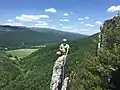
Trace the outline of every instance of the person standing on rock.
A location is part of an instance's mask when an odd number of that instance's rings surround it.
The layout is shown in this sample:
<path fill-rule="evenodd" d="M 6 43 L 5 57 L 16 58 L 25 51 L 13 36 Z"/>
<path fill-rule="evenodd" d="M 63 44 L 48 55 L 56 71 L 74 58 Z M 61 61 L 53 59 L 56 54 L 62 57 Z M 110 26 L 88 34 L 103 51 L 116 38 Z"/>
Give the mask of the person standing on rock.
<path fill-rule="evenodd" d="M 65 72 L 64 67 L 66 62 L 66 58 L 68 54 L 70 46 L 69 48 L 69 44 L 68 46 L 67 41 L 66 39 L 63 39 L 63 43 L 59 46 L 59 51 L 56 52 L 56 53 L 58 57 L 58 58 L 55 63 L 53 69 L 52 79 L 51 82 L 50 86 L 50 90 L 61 90 L 63 86 L 62 87 L 63 83 L 65 86 L 66 84 L 64 84 L 64 83 L 65 79 L 64 81 L 65 74 L 64 70 Z"/>
<path fill-rule="evenodd" d="M 59 50 L 63 53 L 62 54 L 67 56 L 68 55 L 70 46 L 67 44 L 67 39 L 63 39 L 63 43 L 59 46 Z"/>
<path fill-rule="evenodd" d="M 59 46 L 59 49 L 62 54 L 64 58 L 62 72 L 62 79 L 61 77 L 63 86 L 62 87 L 65 85 L 66 85 L 64 82 L 65 77 L 66 79 L 66 68 L 65 70 L 66 64 L 66 59 L 68 55 L 70 47 L 68 43 L 67 45 L 67 39 L 63 39 L 63 43 Z M 65 87 L 66 87 L 67 86 L 65 86 Z M 62 88 L 62 90 L 63 90 L 63 89 Z"/>

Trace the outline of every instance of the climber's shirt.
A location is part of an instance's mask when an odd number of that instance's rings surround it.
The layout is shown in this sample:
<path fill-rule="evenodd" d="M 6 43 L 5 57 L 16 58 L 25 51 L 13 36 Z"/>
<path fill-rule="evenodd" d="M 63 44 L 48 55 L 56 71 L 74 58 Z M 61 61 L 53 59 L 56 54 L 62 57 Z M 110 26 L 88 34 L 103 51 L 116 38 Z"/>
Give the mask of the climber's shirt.
<path fill-rule="evenodd" d="M 64 44 L 62 43 L 59 48 L 62 53 L 62 54 L 66 54 L 67 50 L 69 50 L 70 46 L 68 44 Z"/>

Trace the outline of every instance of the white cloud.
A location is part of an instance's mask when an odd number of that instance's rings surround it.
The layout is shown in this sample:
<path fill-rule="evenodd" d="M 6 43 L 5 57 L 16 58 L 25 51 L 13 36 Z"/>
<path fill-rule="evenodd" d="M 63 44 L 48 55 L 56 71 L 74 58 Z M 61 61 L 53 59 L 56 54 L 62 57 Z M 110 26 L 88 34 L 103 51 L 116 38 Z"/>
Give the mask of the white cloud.
<path fill-rule="evenodd" d="M 85 17 L 83 18 L 78 18 L 78 20 L 82 21 L 86 19 L 86 20 L 91 18 L 89 17 Z"/>
<path fill-rule="evenodd" d="M 85 24 L 85 26 L 92 27 L 96 26 L 95 25 L 89 24 Z"/>
<path fill-rule="evenodd" d="M 64 16 L 69 16 L 69 14 L 68 13 L 64 13 Z"/>
<path fill-rule="evenodd" d="M 11 19 L 6 20 L 9 22 L 10 22 L 14 21 Z"/>
<path fill-rule="evenodd" d="M 65 26 L 61 28 L 65 29 L 72 29 L 72 27 L 70 26 Z"/>
<path fill-rule="evenodd" d="M 27 15 L 23 14 L 20 16 L 16 16 L 16 19 L 22 21 L 28 21 L 39 20 L 41 18 L 37 15 Z"/>
<path fill-rule="evenodd" d="M 37 22 L 33 27 L 46 28 L 48 28 L 48 23 L 44 21 L 35 21 Z"/>
<path fill-rule="evenodd" d="M 85 19 L 83 18 L 78 18 L 78 20 L 82 21 L 83 20 Z"/>
<path fill-rule="evenodd" d="M 49 18 L 49 16 L 47 15 L 39 15 L 40 18 Z"/>
<path fill-rule="evenodd" d="M 64 25 L 60 23 L 60 26 Z"/>
<path fill-rule="evenodd" d="M 22 23 L 12 22 L 10 23 L 6 23 L 2 25 L 5 25 L 16 26 L 26 26 Z"/>
<path fill-rule="evenodd" d="M 120 11 L 120 5 L 116 5 L 118 6 L 112 6 L 107 9 L 107 12 L 115 12 Z"/>
<path fill-rule="evenodd" d="M 43 21 L 37 21 L 37 24 L 35 25 L 43 26 L 47 26 L 49 24 L 47 22 Z"/>
<path fill-rule="evenodd" d="M 77 15 L 73 12 L 69 12 L 69 15 L 74 16 L 72 15 Z"/>
<path fill-rule="evenodd" d="M 72 26 L 74 27 L 68 26 L 63 26 L 62 29 L 62 31 L 72 32 L 73 33 L 85 34 L 88 35 L 85 33 L 91 32 L 89 30 L 91 29 L 86 28 L 76 27 Z"/>
<path fill-rule="evenodd" d="M 47 28 L 56 29 L 57 31 L 56 26 L 50 25 L 44 25 L 37 23 L 37 24 L 26 26 L 28 27 L 32 28 L 30 27 L 42 28 Z"/>
<path fill-rule="evenodd" d="M 60 30 L 70 32 L 82 34 L 87 35 L 92 35 L 99 32 L 99 30 L 100 32 L 99 27 L 95 27 L 91 28 L 82 26 L 63 26 L 63 28 L 62 26 Z M 88 24 L 88 26 L 89 26 L 89 25 Z"/>
<path fill-rule="evenodd" d="M 71 26 L 65 26 L 61 27 L 62 32 L 63 31 L 70 32 L 76 32 L 71 30 L 73 30 L 73 27 Z"/>
<path fill-rule="evenodd" d="M 69 20 L 67 19 L 60 19 L 61 22 L 69 22 Z"/>
<path fill-rule="evenodd" d="M 59 30 L 59 28 L 58 28 L 54 25 L 49 25 L 48 28 Z"/>
<path fill-rule="evenodd" d="M 49 16 L 47 15 L 27 15 L 23 14 L 20 16 L 16 16 L 16 19 L 20 21 L 35 21 L 40 19 L 41 18 L 49 18 Z"/>
<path fill-rule="evenodd" d="M 100 25 L 104 24 L 100 21 L 96 21 L 96 24 Z"/>
<path fill-rule="evenodd" d="M 90 17 L 85 17 L 85 19 L 90 19 Z"/>
<path fill-rule="evenodd" d="M 85 22 L 80 22 L 82 24 Z"/>
<path fill-rule="evenodd" d="M 39 24 L 35 24 L 33 27 L 45 28 L 48 28 L 48 26 L 46 25 Z"/>
<path fill-rule="evenodd" d="M 48 8 L 50 9 L 45 9 L 45 12 L 50 12 L 54 13 L 58 11 L 54 8 Z"/>

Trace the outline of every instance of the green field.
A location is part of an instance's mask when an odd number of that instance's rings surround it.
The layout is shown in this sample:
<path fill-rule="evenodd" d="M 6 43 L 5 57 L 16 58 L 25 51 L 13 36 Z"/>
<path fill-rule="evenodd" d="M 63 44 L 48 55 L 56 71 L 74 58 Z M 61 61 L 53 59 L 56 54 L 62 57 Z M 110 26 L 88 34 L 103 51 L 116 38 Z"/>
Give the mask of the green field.
<path fill-rule="evenodd" d="M 20 58 L 22 58 L 29 55 L 39 49 L 16 49 L 18 50 L 13 50 L 7 51 L 7 54 L 12 54 L 10 55 L 16 56 Z"/>

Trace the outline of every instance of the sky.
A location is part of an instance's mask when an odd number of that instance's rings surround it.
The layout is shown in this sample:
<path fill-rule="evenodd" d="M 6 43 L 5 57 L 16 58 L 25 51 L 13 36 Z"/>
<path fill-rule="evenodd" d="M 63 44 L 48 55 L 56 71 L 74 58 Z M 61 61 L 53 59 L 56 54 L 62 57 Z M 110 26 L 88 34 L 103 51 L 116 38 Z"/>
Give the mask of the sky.
<path fill-rule="evenodd" d="M 99 29 L 102 24 L 103 24 L 105 20 L 109 19 L 115 15 L 116 15 L 116 13 L 120 11 L 120 0 L 0 0 L 0 24 L 3 25 L 22 26 L 30 27 L 49 28 L 65 31 L 70 32 L 78 33 L 87 35 L 91 35 L 96 33 L 100 31 Z"/>

